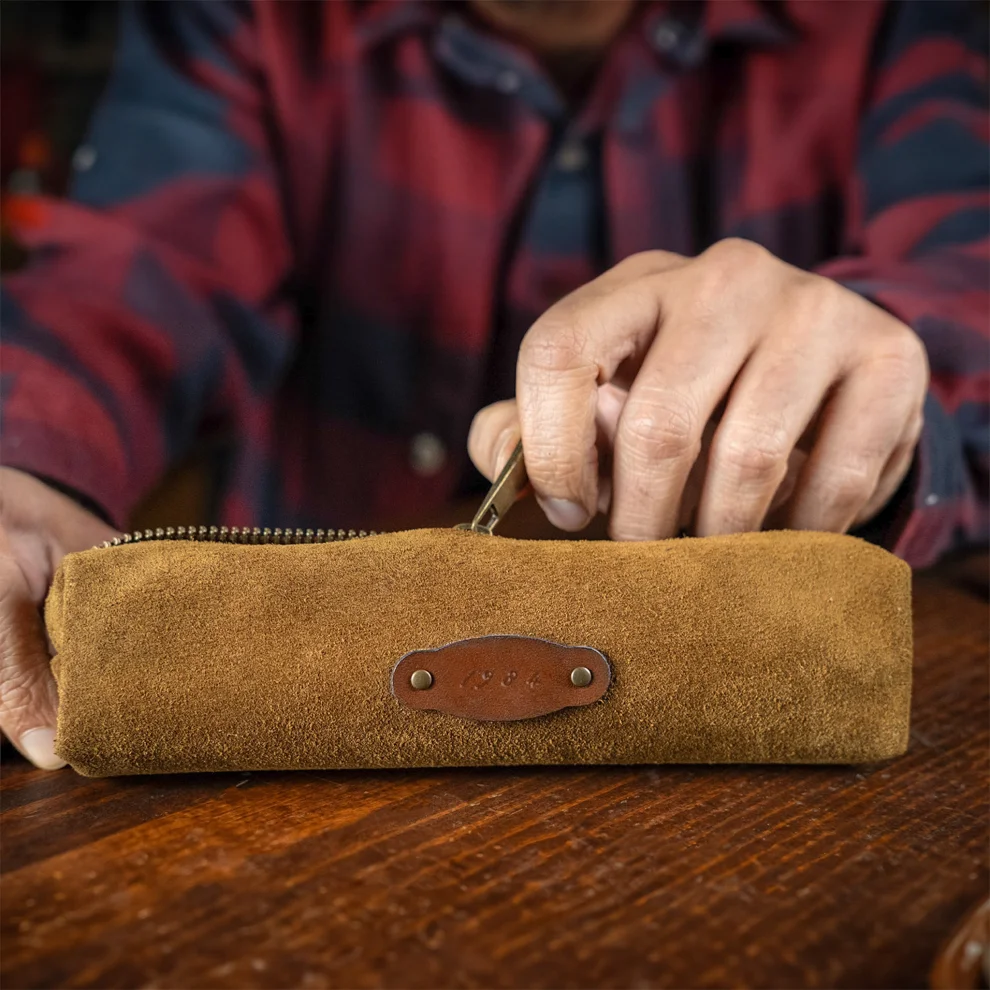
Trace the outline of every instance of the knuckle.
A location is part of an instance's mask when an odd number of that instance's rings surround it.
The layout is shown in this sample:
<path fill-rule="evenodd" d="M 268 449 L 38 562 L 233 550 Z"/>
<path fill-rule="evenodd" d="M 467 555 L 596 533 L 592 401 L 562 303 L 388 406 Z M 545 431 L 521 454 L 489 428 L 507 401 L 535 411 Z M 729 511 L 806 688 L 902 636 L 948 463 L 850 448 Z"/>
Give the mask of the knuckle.
<path fill-rule="evenodd" d="M 807 327 L 817 327 L 835 324 L 840 326 L 847 322 L 838 318 L 848 301 L 849 292 L 833 280 L 805 272 L 795 272 L 788 284 L 787 290 L 789 306 L 795 321 Z"/>
<path fill-rule="evenodd" d="M 726 468 L 741 484 L 760 484 L 781 481 L 786 473 L 790 447 L 789 439 L 783 428 L 770 425 L 748 425 L 737 427 L 717 443 L 714 453 L 716 462 Z"/>
<path fill-rule="evenodd" d="M 533 450 L 532 455 L 527 448 L 527 471 L 529 479 L 538 492 L 553 496 L 570 494 L 578 490 L 582 478 L 583 458 L 579 453 L 564 447 L 548 447 L 540 445 Z"/>
<path fill-rule="evenodd" d="M 736 237 L 730 237 L 718 241 L 704 252 L 703 256 L 715 268 L 725 275 L 734 275 L 751 272 L 754 266 L 764 264 L 773 257 L 768 250 L 755 242 Z"/>
<path fill-rule="evenodd" d="M 872 366 L 892 390 L 905 392 L 909 394 L 924 391 L 927 386 L 928 374 L 927 355 L 924 346 L 919 337 L 912 332 L 903 332 L 892 336 L 884 341 L 872 358 Z"/>
<path fill-rule="evenodd" d="M 555 437 L 534 438 L 526 445 L 526 466 L 528 478 L 537 494 L 583 500 L 585 479 L 597 469 L 597 450 L 592 440 L 586 447 L 582 439 L 575 434 L 562 434 Z"/>
<path fill-rule="evenodd" d="M 612 271 L 633 277 L 650 274 L 668 265 L 671 257 L 669 253 L 659 250 L 647 250 L 629 255 L 613 266 Z"/>
<path fill-rule="evenodd" d="M 575 365 L 582 363 L 582 356 L 585 348 L 586 336 L 577 319 L 569 319 L 566 310 L 552 316 L 546 316 L 532 327 L 523 339 L 519 353 L 519 364 L 521 369 L 552 374 L 558 374 L 574 369 Z"/>
<path fill-rule="evenodd" d="M 780 311 L 787 316 L 776 325 L 790 349 L 812 350 L 825 358 L 842 346 L 852 332 L 852 323 L 848 316 L 848 290 L 831 280 L 809 273 L 795 270 L 781 283 L 779 295 Z"/>
<path fill-rule="evenodd" d="M 836 508 L 848 510 L 856 509 L 867 501 L 874 489 L 876 472 L 871 462 L 864 459 L 847 461 L 833 468 L 826 479 L 825 486 L 825 501 Z"/>
<path fill-rule="evenodd" d="M 50 676 L 41 620 L 35 604 L 28 596 L 28 590 L 15 562 L 10 558 L 0 558 L 0 722 L 6 731 L 13 725 L 23 724 L 24 719 L 44 706 L 47 692 L 46 681 Z"/>
<path fill-rule="evenodd" d="M 695 460 L 701 449 L 701 428 L 696 404 L 684 394 L 666 390 L 649 398 L 628 403 L 620 424 L 620 432 L 627 448 L 644 460 L 651 462 Z"/>
<path fill-rule="evenodd" d="M 22 582 L 22 574 L 17 562 L 13 556 L 5 554 L 0 554 L 0 624 L 17 609 L 19 602 L 19 586 Z M 0 632 L 8 632 L 0 628 Z"/>
<path fill-rule="evenodd" d="M 29 678 L 10 672 L 5 672 L 0 679 L 0 714 L 5 725 L 18 721 L 19 717 L 33 709 L 36 691 L 35 686 Z"/>

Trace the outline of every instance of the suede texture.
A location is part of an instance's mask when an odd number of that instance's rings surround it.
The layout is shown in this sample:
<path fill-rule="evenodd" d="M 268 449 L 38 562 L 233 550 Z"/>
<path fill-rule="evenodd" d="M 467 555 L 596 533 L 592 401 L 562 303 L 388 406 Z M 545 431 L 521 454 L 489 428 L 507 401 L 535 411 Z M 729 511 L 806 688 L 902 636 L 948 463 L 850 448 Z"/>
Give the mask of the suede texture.
<path fill-rule="evenodd" d="M 779 532 L 643 543 L 524 541 L 453 530 L 417 530 L 320 545 L 258 546 L 169 541 L 141 543 L 68 555 L 57 573 L 45 608 L 60 696 L 56 752 L 82 774 L 98 776 L 143 773 L 301 768 L 373 768 L 541 764 L 756 763 L 855 763 L 882 760 L 905 752 L 908 740 L 912 655 L 909 567 L 895 557 L 858 539 L 830 534 Z M 459 639 L 496 634 L 533 636 L 602 650 L 612 664 L 614 678 L 605 697 L 593 705 L 517 722 L 484 722 L 402 707 L 390 690 L 391 668 L 410 650 L 434 648 Z"/>

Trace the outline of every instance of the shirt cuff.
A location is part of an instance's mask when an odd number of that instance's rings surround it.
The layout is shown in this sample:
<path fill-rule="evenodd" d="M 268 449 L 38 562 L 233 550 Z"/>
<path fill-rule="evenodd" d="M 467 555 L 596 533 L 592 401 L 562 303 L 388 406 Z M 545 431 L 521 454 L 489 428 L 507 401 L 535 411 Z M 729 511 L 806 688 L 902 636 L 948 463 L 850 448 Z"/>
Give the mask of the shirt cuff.
<path fill-rule="evenodd" d="M 82 505 L 119 529 L 124 528 L 132 507 L 119 485 L 120 466 L 107 463 L 92 447 L 81 444 L 78 438 L 66 435 L 46 424 L 33 420 L 16 420 L 6 417 L 0 437 L 0 464 L 28 473 L 75 498 Z"/>
<path fill-rule="evenodd" d="M 954 544 L 955 530 L 965 522 L 958 516 L 966 502 L 967 479 L 957 454 L 961 444 L 955 424 L 935 395 L 929 391 L 924 404 L 924 425 L 911 470 L 895 496 L 874 520 L 857 530 L 855 534 L 885 547 L 917 569 L 929 566 Z"/>

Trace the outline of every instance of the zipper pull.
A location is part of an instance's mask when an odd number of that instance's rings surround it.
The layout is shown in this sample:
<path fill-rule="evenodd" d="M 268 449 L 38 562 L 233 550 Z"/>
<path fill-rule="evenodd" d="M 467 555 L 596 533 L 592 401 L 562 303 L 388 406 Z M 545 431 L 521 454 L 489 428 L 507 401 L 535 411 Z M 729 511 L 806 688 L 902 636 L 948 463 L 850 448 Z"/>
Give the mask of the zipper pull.
<path fill-rule="evenodd" d="M 482 502 L 471 523 L 460 523 L 456 528 L 491 535 L 496 527 L 518 499 L 528 492 L 529 487 L 523 454 L 523 448 L 520 440 Z"/>

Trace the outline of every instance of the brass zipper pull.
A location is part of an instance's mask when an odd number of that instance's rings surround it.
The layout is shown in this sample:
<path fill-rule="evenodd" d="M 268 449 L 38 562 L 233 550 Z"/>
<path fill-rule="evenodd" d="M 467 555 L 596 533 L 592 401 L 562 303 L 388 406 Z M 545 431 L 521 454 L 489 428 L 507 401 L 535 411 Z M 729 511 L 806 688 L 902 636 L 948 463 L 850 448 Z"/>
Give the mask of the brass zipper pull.
<path fill-rule="evenodd" d="M 456 528 L 491 535 L 496 527 L 517 500 L 528 489 L 528 481 L 523 454 L 522 442 L 520 441 L 489 490 L 471 523 L 459 524 Z"/>

